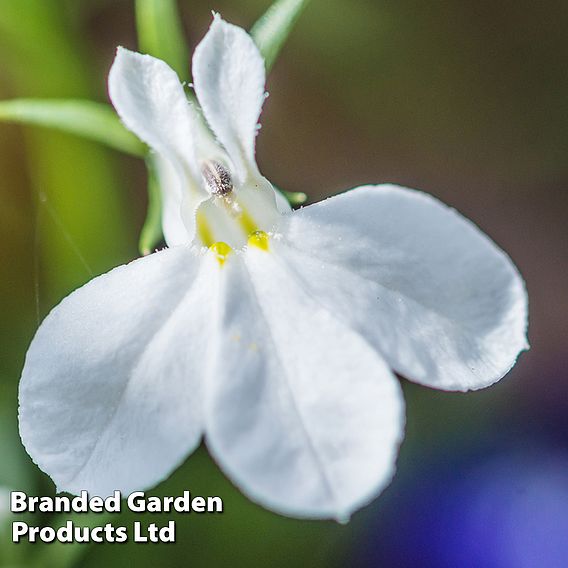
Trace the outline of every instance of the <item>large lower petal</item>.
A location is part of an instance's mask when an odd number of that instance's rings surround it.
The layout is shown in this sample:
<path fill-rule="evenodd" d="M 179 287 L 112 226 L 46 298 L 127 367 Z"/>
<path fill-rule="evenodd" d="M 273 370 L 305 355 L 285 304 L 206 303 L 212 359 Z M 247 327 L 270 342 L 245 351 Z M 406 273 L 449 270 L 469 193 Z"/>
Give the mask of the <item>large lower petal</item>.
<path fill-rule="evenodd" d="M 523 280 L 507 255 L 473 224 L 454 210 L 422 192 L 386 185 L 362 187 L 294 212 L 288 219 L 288 227 L 282 227 L 284 238 L 274 244 L 289 266 L 302 280 L 307 290 L 377 347 L 396 371 L 417 382 L 440 389 L 455 390 L 478 389 L 489 385 L 503 377 L 515 362 L 519 352 L 526 348 L 527 300 Z"/>
<path fill-rule="evenodd" d="M 59 490 L 77 493 L 84 489 L 95 494 L 106 495 L 117 489 L 127 493 L 152 486 L 167 476 L 199 443 L 202 431 L 200 391 L 208 332 L 208 299 L 207 274 L 198 270 L 199 261 L 187 247 L 180 247 L 153 254 L 94 279 L 62 301 L 42 323 L 28 351 L 20 385 L 20 432 L 25 447 L 39 467 L 51 476 Z"/>
<path fill-rule="evenodd" d="M 230 259 L 220 272 L 217 313 L 219 332 L 206 388 L 205 427 L 208 447 L 227 474 L 245 494 L 262 505 L 278 512 L 298 517 L 347 519 L 352 512 L 376 497 L 391 479 L 404 422 L 403 400 L 398 383 L 381 358 L 364 340 L 311 298 L 272 253 L 251 247 L 245 254 L 246 265 L 238 258 Z"/>

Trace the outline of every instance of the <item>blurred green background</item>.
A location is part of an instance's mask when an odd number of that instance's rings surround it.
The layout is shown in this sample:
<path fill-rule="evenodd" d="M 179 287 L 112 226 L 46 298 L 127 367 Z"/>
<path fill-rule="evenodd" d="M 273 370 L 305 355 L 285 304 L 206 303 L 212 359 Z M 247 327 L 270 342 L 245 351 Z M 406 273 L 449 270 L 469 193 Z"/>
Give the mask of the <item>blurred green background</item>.
<path fill-rule="evenodd" d="M 507 568 L 568 566 L 568 224 L 568 6 L 567 2 L 351 0 L 313 0 L 305 11 L 268 79 L 270 95 L 263 114 L 257 154 L 262 172 L 282 189 L 307 192 L 310 202 L 360 184 L 388 181 L 426 190 L 466 214 L 509 253 L 526 279 L 530 298 L 530 350 L 504 380 L 489 390 L 465 395 L 437 392 L 404 382 L 407 404 L 407 436 L 399 458 L 399 473 L 385 494 L 344 526 L 329 522 L 302 522 L 273 515 L 248 502 L 227 481 L 202 449 L 154 493 L 168 496 L 188 488 L 197 494 L 219 494 L 225 499 L 225 513 L 214 516 L 178 516 L 176 545 L 10 545 L 9 527 L 0 528 L 0 564 L 7 566 L 271 566 L 484 567 Z M 53 484 L 28 460 L 17 435 L 17 385 L 26 349 L 40 320 L 60 299 L 93 276 L 137 256 L 137 241 L 147 206 L 144 163 L 73 136 L 38 128 L 0 124 L 1 313 L 0 390 L 0 487 L 51 495 Z M 107 101 L 106 78 L 117 44 L 136 49 L 135 17 L 132 0 L 0 0 L 0 97 L 71 97 Z M 204 34 L 215 9 L 230 21 L 249 28 L 270 4 L 263 0 L 179 0 L 185 34 L 192 49 Z M 112 519 L 116 525 L 132 523 L 133 515 Z M 48 517 L 33 519 L 37 523 L 61 522 Z"/>

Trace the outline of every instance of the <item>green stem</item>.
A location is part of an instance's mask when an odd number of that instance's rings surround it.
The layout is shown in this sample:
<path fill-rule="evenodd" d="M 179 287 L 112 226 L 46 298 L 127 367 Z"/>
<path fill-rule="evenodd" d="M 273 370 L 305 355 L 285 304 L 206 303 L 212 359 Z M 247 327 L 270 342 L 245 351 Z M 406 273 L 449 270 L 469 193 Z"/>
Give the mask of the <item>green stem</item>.
<path fill-rule="evenodd" d="M 189 53 L 184 38 L 181 21 L 176 0 L 136 0 L 135 5 L 137 30 L 139 47 L 141 51 L 163 60 L 175 70 L 182 81 L 189 81 Z"/>
<path fill-rule="evenodd" d="M 267 71 L 271 69 L 284 44 L 297 20 L 307 5 L 310 0 L 276 0 L 253 26 L 250 33 L 264 58 Z"/>

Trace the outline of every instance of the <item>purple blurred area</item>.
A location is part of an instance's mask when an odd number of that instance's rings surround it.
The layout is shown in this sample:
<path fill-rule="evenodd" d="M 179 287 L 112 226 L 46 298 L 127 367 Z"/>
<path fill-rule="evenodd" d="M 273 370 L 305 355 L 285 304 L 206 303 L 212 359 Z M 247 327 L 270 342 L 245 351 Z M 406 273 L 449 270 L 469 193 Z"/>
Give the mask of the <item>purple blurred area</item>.
<path fill-rule="evenodd" d="M 468 455 L 450 469 L 439 463 L 429 465 L 430 477 L 410 485 L 403 496 L 390 504 L 389 523 L 378 522 L 366 531 L 352 551 L 354 566 L 394 566 L 401 568 L 479 568 L 564 568 L 568 557 L 568 453 L 565 448 L 547 448 L 537 442 L 534 448 L 503 444 L 498 448 L 479 448 L 478 453 Z"/>
<path fill-rule="evenodd" d="M 366 183 L 393 182 L 428 191 L 472 219 L 511 256 L 526 280 L 530 302 L 529 351 L 523 354 L 508 376 L 489 390 L 466 394 L 437 392 L 403 381 L 407 405 L 407 435 L 400 454 L 397 475 L 385 494 L 345 525 L 302 523 L 260 512 L 227 484 L 223 488 L 235 513 L 224 515 L 223 524 L 187 536 L 184 554 L 170 552 L 172 567 L 193 558 L 195 566 L 223 565 L 211 559 L 223 548 L 236 551 L 234 565 L 330 566 L 376 568 L 568 568 L 568 4 L 565 0 L 527 1 L 312 0 L 269 78 L 267 102 L 257 143 L 260 168 L 281 189 L 306 192 L 311 201 Z M 15 391 L 26 347 L 36 327 L 36 298 L 33 187 L 39 173 L 30 167 L 37 148 L 18 127 L 0 125 L 0 251 L 3 268 L 0 372 L 15 417 Z M 136 48 L 133 6 L 129 0 L 61 1 L 61 34 L 69 33 L 81 48 L 78 67 L 88 79 L 90 97 L 106 102 L 106 77 L 117 44 Z M 103 214 L 118 219 L 128 238 L 102 241 L 103 223 L 66 227 L 98 272 L 138 255 L 135 245 L 146 208 L 145 171 L 141 162 L 108 152 L 102 156 L 120 195 L 113 207 L 103 206 Z M 28 49 L 14 49 L 17 30 L 0 26 L 0 96 L 69 96 L 63 87 L 44 92 L 39 70 L 29 82 L 17 80 L 29 62 Z M 247 28 L 270 3 L 259 0 L 180 1 L 187 38 L 193 47 L 207 29 L 212 8 L 228 19 Z M 68 253 L 64 271 L 60 259 L 42 258 L 42 275 L 61 279 L 52 291 L 40 281 L 42 314 L 64 294 L 89 278 L 55 224 L 48 227 Z M 71 215 L 86 204 L 84 170 L 55 150 L 40 161 L 58 160 L 53 169 L 66 172 L 61 212 Z M 139 565 L 158 565 L 152 551 L 136 556 Z M 114 548 L 116 564 L 129 562 L 131 552 Z M 98 548 L 85 565 L 107 565 Z M 170 484 L 183 484 L 179 474 Z M 27 471 L 38 474 L 30 461 Z M 267 551 L 255 551 L 263 542 Z"/>

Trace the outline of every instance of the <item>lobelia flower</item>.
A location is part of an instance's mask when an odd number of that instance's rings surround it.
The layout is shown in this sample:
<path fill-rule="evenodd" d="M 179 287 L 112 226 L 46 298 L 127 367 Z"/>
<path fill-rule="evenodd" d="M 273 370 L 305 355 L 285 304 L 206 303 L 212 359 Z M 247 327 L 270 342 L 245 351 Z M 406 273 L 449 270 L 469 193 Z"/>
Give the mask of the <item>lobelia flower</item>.
<path fill-rule="evenodd" d="M 53 478 L 59 490 L 105 495 L 117 489 L 127 492 L 148 488 L 165 479 L 204 439 L 210 452 L 232 481 L 254 501 L 281 513 L 299 517 L 343 519 L 378 495 L 391 479 L 404 428 L 404 404 L 399 384 L 391 369 L 420 384 L 444 390 L 476 390 L 498 381 L 511 367 L 526 344 L 527 300 L 523 281 L 508 256 L 466 218 L 424 193 L 390 185 L 360 187 L 293 213 L 258 170 L 254 157 L 255 135 L 264 98 L 265 70 L 261 55 L 245 31 L 216 17 L 193 57 L 194 87 L 200 109 L 189 102 L 175 73 L 163 61 L 119 48 L 109 79 L 110 97 L 124 123 L 155 151 L 163 192 L 163 226 L 168 248 L 112 270 L 75 291 L 46 317 L 28 350 L 20 387 L 20 430 L 25 447 L 38 465 Z"/>

